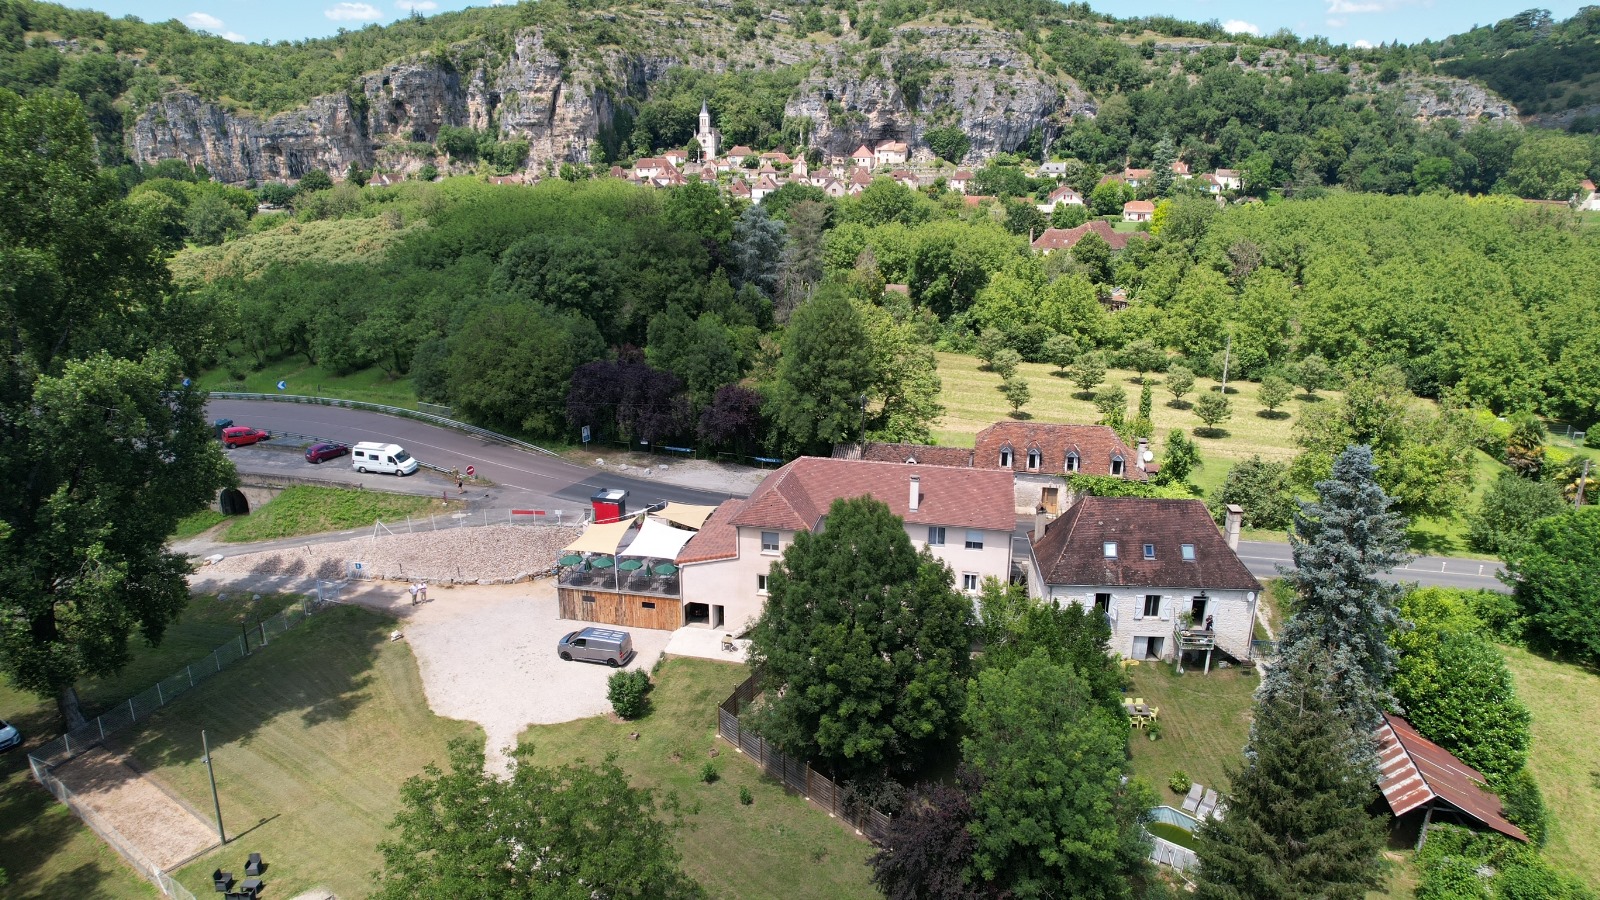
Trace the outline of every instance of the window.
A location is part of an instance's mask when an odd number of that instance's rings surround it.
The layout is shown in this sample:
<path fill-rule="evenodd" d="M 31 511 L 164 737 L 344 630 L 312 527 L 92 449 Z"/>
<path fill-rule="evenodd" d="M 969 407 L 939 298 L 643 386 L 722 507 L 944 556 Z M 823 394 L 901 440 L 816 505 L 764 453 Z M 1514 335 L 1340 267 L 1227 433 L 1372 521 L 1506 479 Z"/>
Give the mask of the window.
<path fill-rule="evenodd" d="M 1111 541 L 1103 542 L 1103 549 L 1104 557 L 1108 559 L 1116 559 L 1118 556 L 1118 546 L 1117 542 Z"/>
<path fill-rule="evenodd" d="M 1027 457 L 1027 469 L 1035 471 L 1040 468 L 1042 456 L 1039 450 L 1035 449 L 1029 449 Z"/>
<path fill-rule="evenodd" d="M 652 601 L 641 601 L 641 609 L 656 609 L 656 603 Z"/>
<path fill-rule="evenodd" d="M 779 550 L 779 532 L 763 531 L 761 534 L 761 553 L 777 553 Z"/>
<path fill-rule="evenodd" d="M 764 574 L 757 575 L 757 590 L 758 594 L 764 595 L 768 593 L 768 575 Z"/>
<path fill-rule="evenodd" d="M 1143 546 L 1143 557 L 1147 560 L 1152 560 L 1156 559 L 1156 554 L 1155 545 L 1152 543 L 1145 543 Z"/>
<path fill-rule="evenodd" d="M 1102 613 L 1109 613 L 1111 604 L 1112 595 L 1109 593 L 1096 593 L 1094 599 L 1095 608 Z"/>
<path fill-rule="evenodd" d="M 1001 448 L 999 456 L 999 466 L 1002 468 L 1011 468 L 1013 464 L 1013 456 L 1011 447 L 1008 445 Z"/>
<path fill-rule="evenodd" d="M 967 530 L 965 538 L 965 548 L 969 550 L 982 550 L 984 546 L 983 535 L 981 531 Z"/>
<path fill-rule="evenodd" d="M 1185 561 L 1195 561 L 1196 557 L 1195 552 L 1195 545 L 1186 543 L 1181 545 L 1181 558 Z"/>
<path fill-rule="evenodd" d="M 1124 469 L 1124 459 L 1119 455 L 1112 457 L 1110 473 L 1113 476 L 1122 476 Z"/>
<path fill-rule="evenodd" d="M 1161 613 L 1162 596 L 1158 594 L 1147 594 L 1144 599 L 1143 611 L 1143 615 L 1147 617 L 1158 617 Z"/>
<path fill-rule="evenodd" d="M 979 588 L 979 576 L 975 573 L 963 573 L 962 578 L 962 590 L 970 592 L 976 592 Z"/>
<path fill-rule="evenodd" d="M 946 541 L 945 528 L 940 526 L 929 526 L 927 533 L 927 544 L 930 546 L 944 546 Z"/>
<path fill-rule="evenodd" d="M 581 600 L 585 603 L 595 603 L 596 599 L 594 595 L 588 594 L 583 594 Z"/>
<path fill-rule="evenodd" d="M 1076 451 L 1067 453 L 1065 470 L 1070 473 L 1079 471 L 1079 457 Z"/>

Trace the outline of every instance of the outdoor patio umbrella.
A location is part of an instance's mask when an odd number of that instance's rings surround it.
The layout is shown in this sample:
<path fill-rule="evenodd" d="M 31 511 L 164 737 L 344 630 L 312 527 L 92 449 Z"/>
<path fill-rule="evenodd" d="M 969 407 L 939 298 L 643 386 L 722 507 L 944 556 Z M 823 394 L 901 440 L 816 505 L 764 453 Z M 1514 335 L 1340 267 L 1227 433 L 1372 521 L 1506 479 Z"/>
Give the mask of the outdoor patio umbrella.
<path fill-rule="evenodd" d="M 557 565 L 564 567 L 576 565 L 582 561 L 582 557 L 574 554 L 563 555 L 557 562 Z"/>
<path fill-rule="evenodd" d="M 652 571 L 659 576 L 664 576 L 673 574 L 678 571 L 678 567 L 674 563 L 662 563 L 655 566 Z"/>
<path fill-rule="evenodd" d="M 636 559 L 626 559 L 618 563 L 618 568 L 625 571 L 632 571 L 640 569 L 644 564 L 640 561 Z"/>

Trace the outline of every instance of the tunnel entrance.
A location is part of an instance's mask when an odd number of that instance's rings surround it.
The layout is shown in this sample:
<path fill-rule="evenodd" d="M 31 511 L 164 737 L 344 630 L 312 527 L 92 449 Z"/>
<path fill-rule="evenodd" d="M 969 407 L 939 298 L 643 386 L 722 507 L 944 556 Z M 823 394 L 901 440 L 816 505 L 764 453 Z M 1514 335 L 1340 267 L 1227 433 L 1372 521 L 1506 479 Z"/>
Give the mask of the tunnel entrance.
<path fill-rule="evenodd" d="M 248 515 L 250 511 L 248 500 L 242 492 L 235 488 L 222 489 L 219 495 L 219 509 L 226 516 Z"/>

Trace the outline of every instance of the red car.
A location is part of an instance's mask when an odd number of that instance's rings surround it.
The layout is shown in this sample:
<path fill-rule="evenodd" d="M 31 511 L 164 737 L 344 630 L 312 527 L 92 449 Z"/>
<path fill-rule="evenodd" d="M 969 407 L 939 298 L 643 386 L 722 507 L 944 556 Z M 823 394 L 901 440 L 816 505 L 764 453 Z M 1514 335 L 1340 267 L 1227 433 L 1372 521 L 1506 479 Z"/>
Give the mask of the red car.
<path fill-rule="evenodd" d="M 264 431 L 246 426 L 232 426 L 224 429 L 222 436 L 222 441 L 229 449 L 255 444 L 270 439 L 269 432 Z"/>
<path fill-rule="evenodd" d="M 312 463 L 319 463 L 348 454 L 351 450 L 348 446 L 338 443 L 325 442 L 313 444 L 305 450 L 305 460 Z"/>

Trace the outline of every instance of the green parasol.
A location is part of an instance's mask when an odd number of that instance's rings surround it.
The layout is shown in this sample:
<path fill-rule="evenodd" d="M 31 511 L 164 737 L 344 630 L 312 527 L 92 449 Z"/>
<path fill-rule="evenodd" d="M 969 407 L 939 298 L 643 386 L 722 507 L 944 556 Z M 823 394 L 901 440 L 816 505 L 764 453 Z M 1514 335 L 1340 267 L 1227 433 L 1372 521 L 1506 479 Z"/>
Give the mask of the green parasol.
<path fill-rule="evenodd" d="M 619 569 L 625 571 L 633 571 L 641 568 L 643 564 L 639 559 L 627 559 L 617 564 Z"/>
<path fill-rule="evenodd" d="M 664 576 L 673 574 L 677 572 L 678 568 L 675 564 L 669 563 L 662 563 L 654 567 L 652 571 L 659 576 Z"/>
<path fill-rule="evenodd" d="M 568 554 L 557 560 L 557 565 L 565 567 L 576 565 L 582 562 L 582 557 L 574 554 Z"/>
<path fill-rule="evenodd" d="M 603 557 L 592 560 L 590 564 L 593 568 L 600 569 L 606 569 L 614 565 L 614 559 L 607 557 Z"/>

